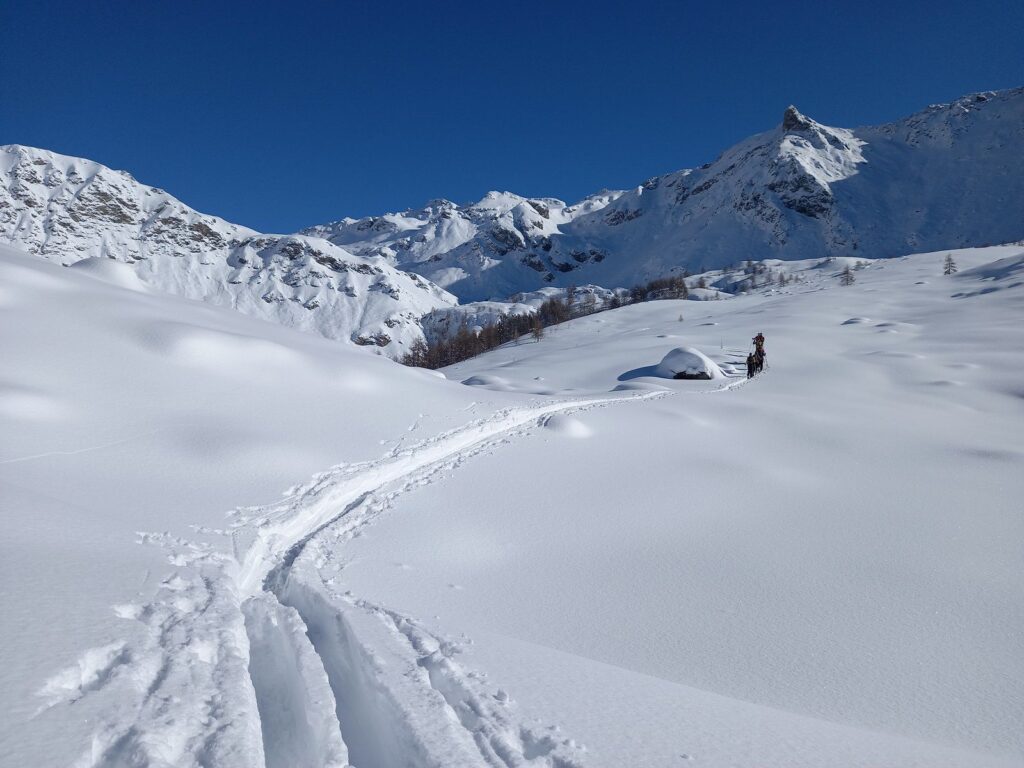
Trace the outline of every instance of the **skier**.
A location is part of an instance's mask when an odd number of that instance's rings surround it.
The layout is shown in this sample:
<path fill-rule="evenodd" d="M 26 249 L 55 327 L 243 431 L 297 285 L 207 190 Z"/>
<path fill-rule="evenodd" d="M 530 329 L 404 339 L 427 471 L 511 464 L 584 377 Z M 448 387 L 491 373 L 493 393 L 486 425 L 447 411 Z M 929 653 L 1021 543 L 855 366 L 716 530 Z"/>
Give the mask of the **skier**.
<path fill-rule="evenodd" d="M 746 360 L 747 370 L 747 378 L 749 379 L 753 377 L 755 373 L 755 369 L 756 363 L 755 358 L 753 353 L 749 353 Z"/>
<path fill-rule="evenodd" d="M 764 346 L 765 338 L 763 333 L 759 332 L 752 340 L 756 349 L 752 352 L 753 362 L 753 369 L 754 373 L 758 373 L 762 371 L 764 366 L 765 356 Z"/>

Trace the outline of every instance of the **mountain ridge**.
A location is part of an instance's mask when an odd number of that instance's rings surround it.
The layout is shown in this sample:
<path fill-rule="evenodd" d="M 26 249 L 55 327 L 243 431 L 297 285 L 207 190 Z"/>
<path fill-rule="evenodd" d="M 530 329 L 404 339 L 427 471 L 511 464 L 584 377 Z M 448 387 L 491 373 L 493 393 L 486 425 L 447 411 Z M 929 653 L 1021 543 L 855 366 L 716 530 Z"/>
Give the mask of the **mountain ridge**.
<path fill-rule="evenodd" d="M 1024 228 L 1010 214 L 1024 209 L 1024 87 L 968 94 L 947 104 L 933 104 L 907 117 L 880 125 L 849 129 L 826 126 L 788 106 L 779 125 L 741 141 L 702 166 L 653 177 L 630 189 L 594 195 L 572 206 L 554 198 L 527 198 L 493 191 L 478 202 L 460 206 L 449 202 L 442 214 L 426 208 L 335 222 L 305 229 L 362 254 L 380 255 L 401 268 L 420 272 L 465 300 L 498 299 L 543 285 L 594 283 L 607 286 L 626 285 L 681 270 L 701 271 L 748 259 L 842 256 L 887 257 L 915 251 L 1010 241 L 1024 237 Z M 440 223 L 441 218 L 458 220 L 461 229 Z M 482 204 L 505 197 L 506 206 Z M 960 177 L 966 182 L 962 191 L 955 189 Z M 361 234 L 376 226 L 371 238 Z M 964 175 L 964 163 L 975 164 Z"/>
<path fill-rule="evenodd" d="M 468 301 L 499 300 L 549 286 L 626 286 L 684 271 L 701 272 L 748 260 L 793 260 L 837 256 L 869 258 L 1021 240 L 1024 229 L 1024 87 L 974 93 L 885 124 L 851 129 L 825 126 L 788 105 L 778 125 L 735 144 L 706 164 L 653 177 L 627 190 L 603 190 L 571 205 L 554 197 L 527 197 L 496 189 L 467 205 L 436 197 L 420 208 L 360 218 L 347 217 L 288 235 L 269 235 L 196 211 L 164 191 L 95 162 L 21 145 L 0 146 L 0 240 L 66 265 L 87 258 L 110 258 L 130 264 L 144 281 L 161 290 L 232 307 L 255 316 L 402 356 L 423 333 L 421 317 Z"/>
<path fill-rule="evenodd" d="M 382 348 L 397 358 L 422 334 L 418 319 L 427 312 L 456 304 L 454 297 L 418 275 L 402 272 L 384 260 L 354 255 L 328 241 L 304 235 L 269 235 L 196 211 L 159 188 L 143 185 L 126 172 L 116 171 L 95 162 L 19 145 L 0 146 L 0 238 L 46 259 L 68 265 L 87 259 L 108 258 L 130 264 L 145 283 L 163 291 L 234 308 L 247 314 L 360 345 Z"/>

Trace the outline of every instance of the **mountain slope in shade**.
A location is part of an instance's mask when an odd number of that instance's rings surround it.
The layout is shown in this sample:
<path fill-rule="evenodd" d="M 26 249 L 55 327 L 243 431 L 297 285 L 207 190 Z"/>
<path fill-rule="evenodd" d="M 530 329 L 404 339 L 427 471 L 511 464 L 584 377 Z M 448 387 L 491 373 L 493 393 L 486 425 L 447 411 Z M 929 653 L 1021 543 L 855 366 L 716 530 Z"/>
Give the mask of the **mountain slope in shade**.
<path fill-rule="evenodd" d="M 934 106 L 891 124 L 849 130 L 822 125 L 789 106 L 778 128 L 746 139 L 704 166 L 655 177 L 628 191 L 598 195 L 572 207 L 553 199 L 529 199 L 506 193 L 490 193 L 478 203 L 461 207 L 443 200 L 416 211 L 339 222 L 307 230 L 361 254 L 382 256 L 397 266 L 423 274 L 466 300 L 501 298 L 547 284 L 628 285 L 681 269 L 716 268 L 747 259 L 802 259 L 826 256 L 889 257 L 916 251 L 1015 241 L 1024 233 L 1024 88 L 968 95 L 950 104 Z"/>
<path fill-rule="evenodd" d="M 131 264 L 140 278 L 156 289 L 233 308 L 251 315 L 337 339 L 381 347 L 389 355 L 400 356 L 414 339 L 422 335 L 417 319 L 427 312 L 455 304 L 454 297 L 418 275 L 403 273 L 381 258 L 356 256 L 322 239 L 300 235 L 266 235 L 195 211 L 160 189 L 143 185 L 127 174 L 90 161 L 23 146 L 0 146 L 0 239 L 52 261 L 68 265 L 88 259 L 113 259 Z"/>

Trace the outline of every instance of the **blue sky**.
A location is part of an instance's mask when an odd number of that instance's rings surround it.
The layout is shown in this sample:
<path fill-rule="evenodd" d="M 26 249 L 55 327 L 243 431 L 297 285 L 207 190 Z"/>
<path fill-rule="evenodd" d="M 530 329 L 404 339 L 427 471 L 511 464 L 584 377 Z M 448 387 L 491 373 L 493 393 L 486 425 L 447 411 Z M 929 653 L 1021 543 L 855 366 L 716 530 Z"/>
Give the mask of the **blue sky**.
<path fill-rule="evenodd" d="M 282 233 L 324 221 L 419 206 L 434 196 L 469 202 L 493 188 L 573 200 L 600 189 L 633 186 L 650 176 L 707 162 L 737 140 L 776 125 L 789 102 L 821 122 L 849 126 L 883 122 L 966 93 L 1024 85 L 1024 3 L 978 1 L 973 3 L 533 2 L 174 2 L 32 2 L 5 0 L 0 5 L 0 143 L 22 143 L 97 160 L 171 192 L 195 208 L 262 230 Z"/>

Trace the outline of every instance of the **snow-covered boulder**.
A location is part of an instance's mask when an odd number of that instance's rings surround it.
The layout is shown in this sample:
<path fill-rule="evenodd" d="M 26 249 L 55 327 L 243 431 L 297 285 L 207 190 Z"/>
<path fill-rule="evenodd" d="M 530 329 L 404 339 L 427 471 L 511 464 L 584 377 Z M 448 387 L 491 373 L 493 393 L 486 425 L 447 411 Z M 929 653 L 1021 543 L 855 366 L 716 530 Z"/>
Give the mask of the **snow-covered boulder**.
<path fill-rule="evenodd" d="M 672 350 L 665 356 L 657 367 L 657 374 L 665 378 L 682 379 L 711 379 L 724 378 L 724 374 L 717 364 L 697 349 L 689 347 L 679 347 Z"/>

